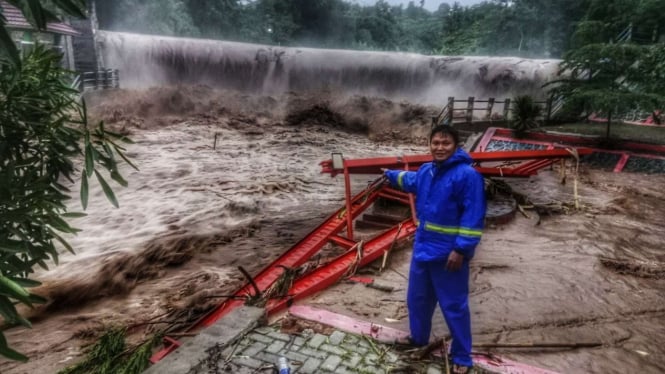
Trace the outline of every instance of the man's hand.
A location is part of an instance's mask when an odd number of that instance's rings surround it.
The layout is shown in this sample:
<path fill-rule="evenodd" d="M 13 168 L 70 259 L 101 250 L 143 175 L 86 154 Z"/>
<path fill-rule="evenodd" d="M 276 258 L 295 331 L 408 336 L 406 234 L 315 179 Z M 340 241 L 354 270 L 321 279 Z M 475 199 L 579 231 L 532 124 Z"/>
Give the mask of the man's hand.
<path fill-rule="evenodd" d="M 453 250 L 449 255 L 447 261 L 446 266 L 446 270 L 449 271 L 456 271 L 460 269 L 462 265 L 464 259 L 463 255 Z"/>

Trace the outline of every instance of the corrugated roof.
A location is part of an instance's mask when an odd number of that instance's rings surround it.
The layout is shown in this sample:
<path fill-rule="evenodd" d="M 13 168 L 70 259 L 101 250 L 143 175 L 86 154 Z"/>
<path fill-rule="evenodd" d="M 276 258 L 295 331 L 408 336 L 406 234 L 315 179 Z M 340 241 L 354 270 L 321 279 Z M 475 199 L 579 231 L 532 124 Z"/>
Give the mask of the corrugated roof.
<path fill-rule="evenodd" d="M 2 9 L 2 15 L 7 19 L 6 26 L 8 28 L 30 30 L 35 30 L 35 28 L 28 22 L 19 9 L 4 1 L 0 1 L 0 6 Z M 64 23 L 52 22 L 47 23 L 46 32 L 69 35 L 79 35 L 80 33 L 70 26 Z"/>

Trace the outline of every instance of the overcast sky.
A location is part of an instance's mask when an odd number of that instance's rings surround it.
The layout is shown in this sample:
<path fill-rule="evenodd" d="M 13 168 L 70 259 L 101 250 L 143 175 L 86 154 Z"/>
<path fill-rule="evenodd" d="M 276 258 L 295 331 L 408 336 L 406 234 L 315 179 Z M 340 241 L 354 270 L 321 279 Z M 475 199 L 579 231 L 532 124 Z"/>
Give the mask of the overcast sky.
<path fill-rule="evenodd" d="M 436 11 L 441 3 L 449 3 L 451 6 L 456 0 L 425 0 L 424 7 L 431 11 Z M 464 6 L 469 5 L 478 4 L 484 0 L 457 0 L 457 2 Z M 346 0 L 350 2 L 355 2 L 364 5 L 374 5 L 376 2 L 376 0 Z M 395 5 L 403 4 L 406 6 L 410 0 L 387 0 L 388 3 Z M 419 0 L 413 0 L 416 5 L 419 5 Z"/>

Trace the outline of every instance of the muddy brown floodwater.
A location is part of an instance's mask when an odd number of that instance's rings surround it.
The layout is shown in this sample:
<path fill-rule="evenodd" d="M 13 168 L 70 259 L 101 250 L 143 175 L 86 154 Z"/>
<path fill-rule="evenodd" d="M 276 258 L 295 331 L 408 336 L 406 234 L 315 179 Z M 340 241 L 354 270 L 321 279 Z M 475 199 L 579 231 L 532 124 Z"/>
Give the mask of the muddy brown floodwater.
<path fill-rule="evenodd" d="M 13 328 L 5 332 L 11 345 L 32 358 L 25 365 L 0 359 L 1 373 L 52 373 L 81 359 L 87 346 L 110 325 L 128 325 L 133 342 L 165 326 L 175 327 L 195 318 L 243 283 L 239 265 L 256 274 L 343 204 L 343 179 L 320 174 L 318 163 L 337 150 L 350 158 L 423 153 L 430 117 L 438 109 L 362 96 L 341 97 L 328 92 L 274 96 L 253 96 L 213 90 L 204 86 L 186 86 L 135 91 L 115 91 L 88 97 L 92 115 L 129 134 L 137 142 L 127 150 L 141 171 L 122 168 L 131 186 L 116 189 L 121 208 L 113 209 L 95 185 L 86 217 L 71 222 L 84 231 L 69 240 L 79 254 L 73 256 L 63 252 L 60 265 L 35 276 L 44 283 L 37 292 L 49 297 L 50 304 L 29 312 L 33 329 Z M 507 225 L 488 228 L 473 263 L 471 301 L 474 336 L 477 343 L 602 343 L 601 347 L 572 349 L 496 349 L 497 354 L 564 373 L 665 372 L 665 203 L 665 178 L 661 175 L 615 174 L 582 168 L 578 179 L 581 211 L 538 217 L 532 210 Z M 391 257 L 390 268 L 381 275 L 381 281 L 397 288 L 391 294 L 342 282 L 307 302 L 380 323 L 406 329 L 405 286 L 410 252 L 406 244 Z M 572 202 L 573 176 L 562 186 L 557 169 L 527 180 L 510 181 L 514 188 L 541 202 Z M 443 336 L 446 332 L 442 318 L 438 317 L 433 334 Z M 357 176 L 354 186 L 359 191 L 373 176 Z M 75 200 L 70 209 L 80 209 Z"/>

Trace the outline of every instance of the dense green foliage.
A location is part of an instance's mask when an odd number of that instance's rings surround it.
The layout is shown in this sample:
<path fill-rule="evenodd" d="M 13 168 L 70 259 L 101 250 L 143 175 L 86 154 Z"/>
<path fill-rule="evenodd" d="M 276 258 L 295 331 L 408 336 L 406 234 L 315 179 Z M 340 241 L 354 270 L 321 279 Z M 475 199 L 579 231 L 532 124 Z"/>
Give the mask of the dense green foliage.
<path fill-rule="evenodd" d="M 376 1 L 374 6 L 362 6 L 341 0 L 122 0 L 114 2 L 96 0 L 100 28 L 115 30 L 210 38 L 272 44 L 418 52 L 428 54 L 514 55 L 528 57 L 560 57 L 573 45 L 586 44 L 589 39 L 604 43 L 618 35 L 632 23 L 632 39 L 647 42 L 659 39 L 663 32 L 662 24 L 665 20 L 665 2 L 657 0 L 490 0 L 468 7 L 443 3 L 438 10 L 431 12 L 422 7 L 422 2 L 409 1 L 407 5 L 393 6 L 382 0 Z"/>

